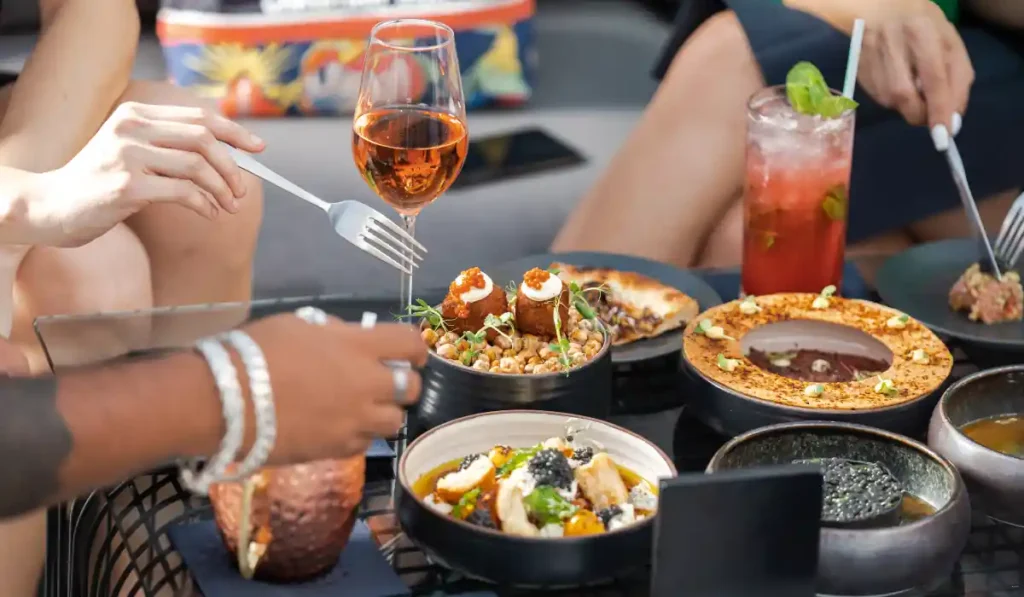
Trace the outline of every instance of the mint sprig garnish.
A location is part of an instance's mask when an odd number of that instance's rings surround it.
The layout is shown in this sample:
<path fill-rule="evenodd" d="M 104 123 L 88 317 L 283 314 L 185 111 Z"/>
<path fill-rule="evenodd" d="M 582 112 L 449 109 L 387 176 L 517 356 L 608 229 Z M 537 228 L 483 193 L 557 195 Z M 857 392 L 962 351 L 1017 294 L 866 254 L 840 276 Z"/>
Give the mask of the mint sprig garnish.
<path fill-rule="evenodd" d="M 847 111 L 854 109 L 858 106 L 858 102 L 840 95 L 833 95 L 819 69 L 809 62 L 804 61 L 798 63 L 791 68 L 786 79 L 786 92 L 790 103 L 794 110 L 802 114 L 820 116 L 826 118 L 837 118 Z"/>

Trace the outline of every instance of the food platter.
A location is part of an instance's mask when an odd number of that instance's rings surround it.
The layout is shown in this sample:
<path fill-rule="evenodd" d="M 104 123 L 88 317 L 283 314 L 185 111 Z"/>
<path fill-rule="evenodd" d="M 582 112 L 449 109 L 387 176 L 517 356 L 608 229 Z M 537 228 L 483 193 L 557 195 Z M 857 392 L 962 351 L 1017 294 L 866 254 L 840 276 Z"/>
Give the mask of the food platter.
<path fill-rule="evenodd" d="M 408 537 L 434 560 L 471 577 L 511 586 L 556 588 L 585 585 L 614 579 L 646 565 L 650 558 L 654 516 L 637 516 L 631 521 L 617 520 L 634 500 L 631 487 L 629 497 L 613 500 L 618 510 L 612 519 L 599 514 L 598 527 L 574 536 L 570 530 L 577 516 L 587 510 L 587 501 L 596 508 L 597 499 L 584 489 L 585 468 L 594 464 L 601 454 L 613 459 L 624 479 L 628 470 L 634 482 L 657 488 L 660 480 L 676 476 L 672 460 L 648 440 L 610 423 L 564 413 L 523 410 L 511 410 L 465 417 L 434 428 L 409 445 L 399 462 L 396 504 L 399 519 Z M 514 476 L 520 471 L 549 476 L 553 468 L 546 466 L 535 472 L 533 462 L 554 448 L 542 449 L 506 477 L 500 471 L 488 490 L 475 492 L 474 503 L 465 518 L 457 514 L 463 505 L 461 498 L 452 508 L 439 509 L 429 488 L 440 489 L 437 471 L 454 480 L 449 486 L 464 485 L 481 463 L 487 465 L 497 447 L 522 448 L 549 445 L 552 439 L 591 447 L 589 464 L 577 463 L 570 474 L 575 476 L 579 493 L 573 503 L 575 510 L 565 521 L 563 532 L 548 534 L 550 520 L 527 533 L 509 532 L 508 519 L 500 510 L 516 513 L 515 507 L 502 506 L 502 502 L 520 503 L 532 513 L 531 500 L 516 495 L 522 485 Z M 542 491 L 541 476 L 534 477 L 535 493 Z M 497 494 L 491 502 L 484 502 L 487 491 Z M 470 453 L 476 458 L 463 468 Z M 656 488 L 652 505 L 647 507 L 656 509 Z M 526 526 L 536 521 L 531 513 Z M 453 463 L 458 468 L 442 472 Z M 425 493 L 423 480 L 430 482 Z M 509 458 L 502 467 L 516 461 Z M 489 510 L 487 517 L 477 514 Z M 578 461 L 575 449 L 571 456 Z"/>
<path fill-rule="evenodd" d="M 589 252 L 565 252 L 533 255 L 487 268 L 489 273 L 496 279 L 518 279 L 531 268 L 547 268 L 554 263 L 561 263 L 582 268 L 604 269 L 638 274 L 684 294 L 696 301 L 699 311 L 721 303 L 721 298 L 713 288 L 695 274 L 669 265 L 641 258 L 607 253 Z M 628 365 L 662 358 L 679 353 L 682 337 L 682 326 L 651 338 L 647 338 L 612 347 L 612 362 L 616 365 Z"/>
<path fill-rule="evenodd" d="M 976 245 L 971 239 L 955 239 L 926 244 L 911 248 L 887 260 L 877 274 L 877 292 L 887 304 L 917 319 L 938 333 L 962 340 L 967 343 L 993 350 L 1024 352 L 1024 323 L 1017 321 L 993 324 L 971 321 L 965 313 L 954 311 L 949 304 L 950 290 L 968 267 L 979 260 Z"/>
<path fill-rule="evenodd" d="M 704 311 L 684 331 L 684 354 L 688 372 L 700 381 L 689 402 L 698 418 L 728 437 L 768 424 L 797 420 L 837 420 L 860 423 L 908 433 L 924 425 L 934 405 L 933 397 L 951 373 L 953 357 L 939 338 L 924 325 L 899 312 L 869 301 L 803 293 L 786 293 L 733 301 Z"/>

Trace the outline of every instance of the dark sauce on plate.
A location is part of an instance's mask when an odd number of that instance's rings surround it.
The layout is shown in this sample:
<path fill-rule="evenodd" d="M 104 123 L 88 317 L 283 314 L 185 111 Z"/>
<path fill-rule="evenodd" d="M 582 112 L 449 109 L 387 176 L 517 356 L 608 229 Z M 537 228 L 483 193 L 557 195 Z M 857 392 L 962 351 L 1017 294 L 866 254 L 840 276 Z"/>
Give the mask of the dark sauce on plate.
<path fill-rule="evenodd" d="M 872 377 L 888 369 L 890 365 L 884 361 L 861 356 L 843 354 L 811 349 L 797 349 L 782 353 L 766 352 L 751 348 L 747 356 L 749 360 L 759 367 L 781 376 L 814 383 L 824 383 L 856 381 Z"/>

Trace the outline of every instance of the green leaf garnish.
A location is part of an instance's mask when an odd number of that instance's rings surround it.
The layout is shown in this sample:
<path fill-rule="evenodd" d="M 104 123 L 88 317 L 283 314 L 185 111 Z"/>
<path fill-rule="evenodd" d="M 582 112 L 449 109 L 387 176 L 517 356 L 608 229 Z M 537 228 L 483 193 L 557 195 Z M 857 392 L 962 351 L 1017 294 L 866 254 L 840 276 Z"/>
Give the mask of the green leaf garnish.
<path fill-rule="evenodd" d="M 452 516 L 459 519 L 465 519 L 475 507 L 477 501 L 482 490 L 478 487 L 467 492 L 461 496 L 458 502 L 451 512 Z"/>
<path fill-rule="evenodd" d="M 397 319 L 414 318 L 418 318 L 425 321 L 435 330 L 448 331 L 447 325 L 451 320 L 445 320 L 440 311 L 422 299 L 417 299 L 415 304 L 407 307 L 407 313 L 396 315 Z"/>
<path fill-rule="evenodd" d="M 855 109 L 858 105 L 856 101 L 842 96 L 833 96 L 820 70 L 810 62 L 802 61 L 793 66 L 787 74 L 786 83 L 786 91 L 791 107 L 800 114 L 821 116 L 827 118 L 837 118 L 848 110 Z"/>
<path fill-rule="evenodd" d="M 577 508 L 554 488 L 549 486 L 539 486 L 523 499 L 523 503 L 531 517 L 542 525 L 558 523 L 569 518 L 576 512 Z"/>
<path fill-rule="evenodd" d="M 764 250 L 770 249 L 775 243 L 777 234 L 773 232 L 764 232 L 762 238 Z"/>
<path fill-rule="evenodd" d="M 560 273 L 560 269 L 554 266 L 550 266 L 546 271 L 553 275 L 557 275 Z"/>
<path fill-rule="evenodd" d="M 847 212 L 848 200 L 846 187 L 842 185 L 835 185 L 829 189 L 821 205 L 824 212 L 832 221 L 840 221 L 845 220 Z"/>
<path fill-rule="evenodd" d="M 496 476 L 500 477 L 504 477 L 524 465 L 541 449 L 540 445 L 529 448 L 519 449 L 514 451 L 512 456 L 496 471 Z"/>

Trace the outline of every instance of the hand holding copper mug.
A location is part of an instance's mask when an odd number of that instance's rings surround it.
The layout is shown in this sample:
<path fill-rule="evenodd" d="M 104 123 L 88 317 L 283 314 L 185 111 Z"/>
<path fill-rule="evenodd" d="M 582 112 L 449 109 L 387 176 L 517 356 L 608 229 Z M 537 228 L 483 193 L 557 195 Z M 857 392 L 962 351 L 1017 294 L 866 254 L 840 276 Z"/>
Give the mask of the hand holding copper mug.
<path fill-rule="evenodd" d="M 421 380 L 412 368 L 425 362 L 425 347 L 412 327 L 392 324 L 367 326 L 342 323 L 313 308 L 303 308 L 293 316 L 275 316 L 243 328 L 260 346 L 266 359 L 276 403 L 277 438 L 269 464 L 302 462 L 306 464 L 266 468 L 242 481 L 214 484 L 209 491 L 217 523 L 226 546 L 234 554 L 243 577 L 295 582 L 330 571 L 346 545 L 361 498 L 365 468 L 365 451 L 373 437 L 394 435 L 403 424 L 403 409 L 417 399 Z M 394 362 L 409 363 L 396 369 Z"/>

